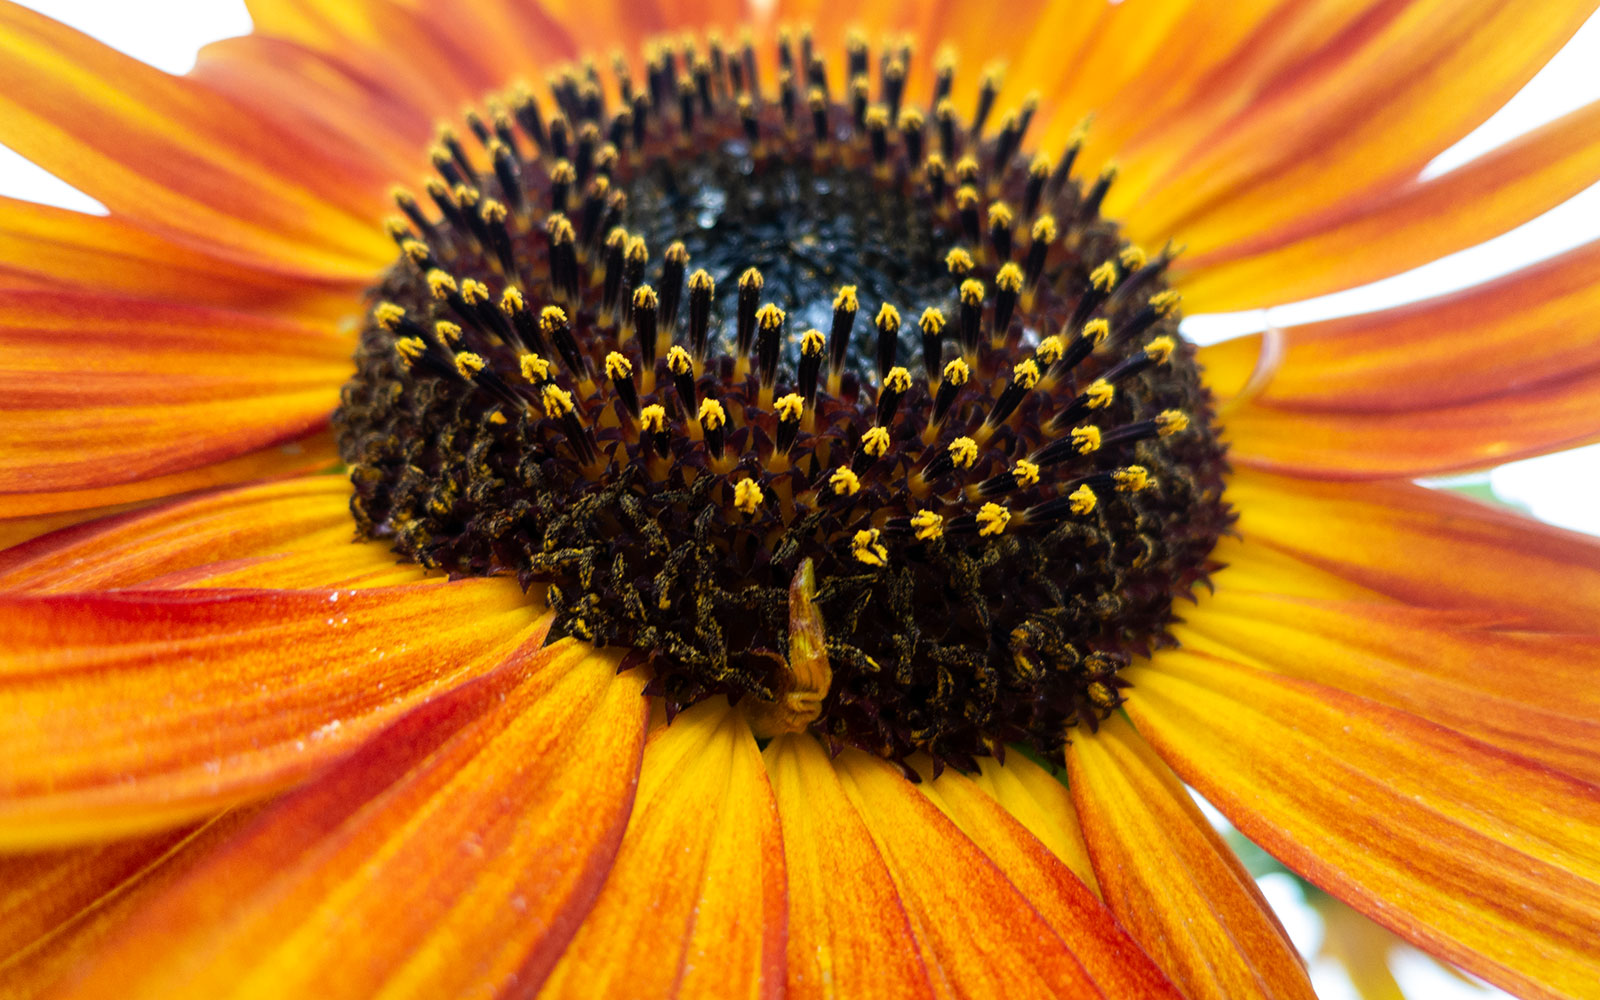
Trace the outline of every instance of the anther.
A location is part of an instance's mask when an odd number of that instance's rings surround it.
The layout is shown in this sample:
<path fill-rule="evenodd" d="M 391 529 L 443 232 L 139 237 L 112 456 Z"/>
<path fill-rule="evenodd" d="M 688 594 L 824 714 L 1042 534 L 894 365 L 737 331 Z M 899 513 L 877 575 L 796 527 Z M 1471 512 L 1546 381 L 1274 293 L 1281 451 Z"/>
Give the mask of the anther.
<path fill-rule="evenodd" d="M 852 497 L 860 491 L 861 485 L 858 474 L 849 467 L 840 467 L 829 476 L 829 486 L 834 495 L 842 497 Z"/>
<path fill-rule="evenodd" d="M 1050 245 L 1056 237 L 1057 227 L 1053 216 L 1046 214 L 1036 219 L 1030 230 L 1031 243 L 1024 267 L 1025 287 L 1032 288 L 1038 285 L 1045 265 Z"/>
<path fill-rule="evenodd" d="M 977 355 L 981 329 L 982 309 L 985 293 L 984 284 L 974 278 L 963 281 L 959 289 L 960 309 L 960 339 L 964 356 L 971 362 Z"/>
<path fill-rule="evenodd" d="M 396 204 L 415 229 L 416 233 L 422 237 L 424 241 L 430 241 L 437 238 L 438 234 L 431 221 L 427 219 L 414 197 L 407 191 L 397 188 L 392 196 Z"/>
<path fill-rule="evenodd" d="M 808 329 L 802 336 L 800 345 L 801 355 L 797 376 L 798 395 L 808 407 L 813 406 L 826 342 L 822 333 L 815 329 Z"/>
<path fill-rule="evenodd" d="M 604 243 L 605 269 L 602 290 L 602 313 L 608 320 L 614 313 L 623 284 L 624 257 L 629 235 L 623 228 L 617 227 L 608 234 Z"/>
<path fill-rule="evenodd" d="M 859 307 L 856 285 L 840 286 L 833 302 L 833 317 L 828 341 L 830 360 L 829 368 L 830 392 L 838 394 L 838 384 L 848 352 L 853 326 Z"/>
<path fill-rule="evenodd" d="M 936 428 L 942 421 L 962 388 L 970 378 L 970 368 L 963 359 L 958 358 L 951 361 L 944 367 L 929 425 L 930 429 Z"/>
<path fill-rule="evenodd" d="M 893 367 L 884 375 L 877 402 L 876 423 L 880 426 L 886 426 L 891 423 L 900 401 L 910 389 L 911 383 L 909 372 L 904 367 Z"/>
<path fill-rule="evenodd" d="M 645 368 L 645 378 L 653 380 L 658 347 L 658 299 L 654 290 L 648 285 L 642 285 L 632 294 L 632 320 Z"/>
<path fill-rule="evenodd" d="M 580 350 L 572 331 L 566 311 L 558 306 L 550 305 L 541 310 L 539 321 L 540 331 L 553 345 L 572 376 L 581 381 L 590 377 L 587 360 Z"/>
<path fill-rule="evenodd" d="M 579 273 L 575 244 L 575 232 L 571 223 L 564 215 L 552 214 L 547 220 L 545 229 L 549 242 L 549 261 L 551 285 L 565 300 L 574 302 L 578 299 Z"/>
<path fill-rule="evenodd" d="M 1008 262 L 1001 267 L 995 277 L 995 293 L 994 323 L 990 341 L 997 347 L 1005 342 L 1008 330 L 1024 284 L 1024 274 L 1016 264 Z"/>
<path fill-rule="evenodd" d="M 1115 164 L 1108 164 L 1101 172 L 1079 207 L 1078 216 L 1080 222 L 1086 222 L 1093 219 L 1098 215 L 1104 198 L 1117 175 L 1118 169 Z"/>
<path fill-rule="evenodd" d="M 685 413 L 690 414 L 696 413 L 697 402 L 695 382 L 694 364 L 690 354 L 680 346 L 674 345 L 669 351 L 667 357 L 667 365 L 673 380 L 673 384 Z"/>
<path fill-rule="evenodd" d="M 617 394 L 629 414 L 637 418 L 640 412 L 640 403 L 633 375 L 633 365 L 621 352 L 613 351 L 608 353 L 605 359 L 605 372 L 610 379 Z"/>
<path fill-rule="evenodd" d="M 924 136 L 925 118 L 919 110 L 911 107 L 898 116 L 898 124 L 908 163 L 914 168 L 923 162 L 924 152 Z"/>
<path fill-rule="evenodd" d="M 982 79 L 979 94 L 970 129 L 970 136 L 975 140 L 981 135 L 986 121 L 994 106 L 1003 78 L 1003 69 L 996 64 L 985 69 Z"/>
<path fill-rule="evenodd" d="M 499 303 L 501 312 L 510 319 L 517 345 L 524 349 L 533 349 L 543 353 L 548 353 L 549 349 L 538 326 L 536 319 L 527 305 L 525 297 L 517 287 L 508 287 L 503 292 Z"/>
<path fill-rule="evenodd" d="M 1011 512 L 1003 506 L 993 502 L 986 502 L 976 515 L 980 536 L 991 536 L 998 535 L 1004 532 L 1011 519 Z"/>
<path fill-rule="evenodd" d="M 523 188 L 518 165 L 511 147 L 498 140 L 493 140 L 489 148 L 495 174 L 500 185 L 503 196 L 512 209 L 520 211 L 523 203 Z"/>
<path fill-rule="evenodd" d="M 735 483 L 733 504 L 736 509 L 748 516 L 755 514 L 760 507 L 764 500 L 764 494 L 759 485 L 753 479 L 745 478 Z"/>
<path fill-rule="evenodd" d="M 762 391 L 769 393 L 775 383 L 781 335 L 786 318 L 785 311 L 770 303 L 761 307 L 756 316 L 758 332 L 757 359 Z"/>
<path fill-rule="evenodd" d="M 888 303 L 883 303 L 874 320 L 878 332 L 877 351 L 877 373 L 881 383 L 895 363 L 898 333 L 902 323 L 899 311 Z"/>
<path fill-rule="evenodd" d="M 675 328 L 681 300 L 686 270 L 690 255 L 684 243 L 676 241 L 669 245 L 664 254 L 660 286 L 660 321 L 663 328 L 670 331 Z"/>
<path fill-rule="evenodd" d="M 786 455 L 793 445 L 798 434 L 800 423 L 806 404 L 802 396 L 796 393 L 790 393 L 776 400 L 774 406 L 778 420 L 778 424 L 774 442 L 776 454 Z"/>
<path fill-rule="evenodd" d="M 869 144 L 874 163 L 881 168 L 886 164 L 888 157 L 888 129 L 891 121 L 888 109 L 881 105 L 873 105 L 867 109 L 864 119 L 864 123 L 869 137 Z"/>
<path fill-rule="evenodd" d="M 1009 261 L 1012 251 L 1012 230 L 1014 216 L 1010 208 L 1002 202 L 993 202 L 988 209 L 990 242 L 997 260 L 1003 263 Z"/>
<path fill-rule="evenodd" d="M 760 294 L 764 284 L 763 276 L 758 269 L 752 267 L 745 270 L 738 279 L 738 296 L 736 316 L 736 359 L 748 358 L 754 342 L 756 314 L 760 304 Z"/>
<path fill-rule="evenodd" d="M 725 441 L 726 411 L 720 402 L 710 397 L 701 401 L 697 414 L 697 419 L 701 428 L 708 451 L 714 459 L 720 460 L 724 457 Z"/>
<path fill-rule="evenodd" d="M 942 204 L 947 193 L 948 179 L 946 161 L 937 152 L 928 156 L 923 167 L 923 176 L 928 187 L 930 199 L 937 206 Z"/>
<path fill-rule="evenodd" d="M 689 290 L 689 312 L 688 335 L 689 341 L 697 356 L 704 356 L 709 336 L 709 322 L 715 283 L 709 272 L 703 269 L 697 269 L 690 277 L 688 284 Z"/>
<path fill-rule="evenodd" d="M 980 246 L 981 236 L 981 222 L 979 210 L 981 199 L 977 189 L 969 184 L 957 188 L 955 199 L 958 217 L 965 240 L 975 246 Z"/>
<path fill-rule="evenodd" d="M 922 336 L 923 361 L 926 378 L 931 387 L 940 370 L 942 349 L 942 339 L 946 321 L 943 312 L 936 307 L 928 307 L 923 312 L 917 323 Z"/>
<path fill-rule="evenodd" d="M 920 541 L 932 541 L 942 537 L 943 533 L 944 518 L 935 512 L 924 510 L 916 513 L 909 519 L 910 526 L 915 532 L 914 537 Z"/>
<path fill-rule="evenodd" d="M 556 161 L 548 172 L 550 184 L 550 210 L 556 213 L 566 213 L 569 209 L 569 201 L 571 189 L 577 178 L 576 170 L 570 162 L 564 159 Z"/>
<path fill-rule="evenodd" d="M 857 561 L 869 566 L 880 567 L 887 565 L 888 557 L 887 548 L 879 542 L 881 532 L 877 529 L 864 529 L 856 533 L 852 541 L 852 552 Z"/>
<path fill-rule="evenodd" d="M 1024 218 L 1033 217 L 1041 204 L 1045 187 L 1049 179 L 1051 168 L 1050 162 L 1046 157 L 1037 156 L 1030 162 L 1027 182 L 1024 194 L 1021 213 Z"/>
<path fill-rule="evenodd" d="M 972 272 L 975 267 L 975 262 L 968 251 L 960 247 L 955 247 L 946 254 L 945 261 L 946 267 L 950 274 L 959 281 Z"/>

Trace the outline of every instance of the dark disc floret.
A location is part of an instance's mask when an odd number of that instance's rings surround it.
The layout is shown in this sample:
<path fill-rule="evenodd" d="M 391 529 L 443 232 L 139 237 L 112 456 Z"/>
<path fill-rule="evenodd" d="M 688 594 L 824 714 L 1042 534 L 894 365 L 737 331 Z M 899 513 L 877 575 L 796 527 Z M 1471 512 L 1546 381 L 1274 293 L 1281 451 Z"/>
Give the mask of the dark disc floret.
<path fill-rule="evenodd" d="M 1165 274 L 1171 254 L 1146 255 L 1099 213 L 1112 173 L 1081 183 L 1073 175 L 1076 141 L 1055 160 L 1023 154 L 1033 102 L 991 124 L 999 79 L 988 74 L 968 121 L 950 103 L 950 66 L 941 63 L 930 109 L 909 102 L 910 48 L 890 45 L 874 59 L 855 41 L 841 82 L 805 38 L 780 41 L 777 79 L 765 88 L 753 49 L 676 42 L 650 48 L 639 81 L 621 59 L 609 81 L 590 64 L 556 73 L 548 100 L 521 89 L 468 116 L 473 146 L 442 130 L 423 198 L 398 193 L 398 262 L 380 281 L 335 421 L 360 531 L 422 565 L 462 577 L 513 573 L 525 588 L 542 587 L 555 617 L 551 634 L 627 648 L 671 713 L 715 694 L 748 701 L 755 717 L 823 674 L 800 723 L 827 739 L 898 760 L 918 751 L 963 768 L 1013 742 L 1057 758 L 1072 726 L 1098 723 L 1121 702 L 1128 659 L 1169 641 L 1172 605 L 1215 569 L 1209 553 L 1232 519 L 1223 497 L 1224 448 Z"/>

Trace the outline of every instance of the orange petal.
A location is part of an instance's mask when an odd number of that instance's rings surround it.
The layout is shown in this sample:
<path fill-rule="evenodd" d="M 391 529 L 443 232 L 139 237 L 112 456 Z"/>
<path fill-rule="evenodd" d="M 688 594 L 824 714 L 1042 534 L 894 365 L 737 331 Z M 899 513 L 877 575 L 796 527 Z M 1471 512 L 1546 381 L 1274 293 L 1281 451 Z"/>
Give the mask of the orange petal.
<path fill-rule="evenodd" d="M 1039 907 L 1073 926 L 1079 936 L 1112 940 L 1119 933 L 1086 890 L 1079 897 L 1095 905 L 1074 910 L 1074 902 L 1058 898 L 1034 900 L 923 794 L 888 763 L 855 750 L 845 750 L 835 761 L 845 792 L 859 817 L 865 822 L 887 867 L 917 937 L 923 960 L 959 996 L 996 997 L 1100 997 L 1118 994 L 1101 990 L 1071 949 L 1074 941 L 1063 941 Z M 1035 840 L 1035 860 L 1050 857 Z M 1064 866 L 1057 867 L 1057 877 L 1071 879 Z"/>
<path fill-rule="evenodd" d="M 1076 957 L 1097 987 L 1107 996 L 1168 997 L 1179 1000 L 1179 992 L 1135 942 L 1112 918 L 1092 892 L 1014 817 L 978 788 L 975 782 L 949 769 L 937 779 L 923 782 L 922 791 L 960 828 L 1024 895 Z"/>
<path fill-rule="evenodd" d="M 1179 781 L 1120 716 L 1113 716 L 1094 733 L 1077 733 L 1070 747 L 1068 761 L 1073 798 L 1080 812 L 1087 841 L 1106 901 L 1118 919 L 1192 1000 L 1252 997 L 1314 997 L 1305 969 L 1247 872 L 1199 811 Z"/>
<path fill-rule="evenodd" d="M 192 830 L 93 847 L 48 852 L 37 856 L 56 860 L 21 877 L 65 879 L 61 889 L 35 884 L 52 899 L 28 899 L 25 885 L 19 902 L 34 909 L 31 916 L 46 916 L 56 921 L 45 933 L 14 954 L 0 960 L 0 981 L 6 1000 L 46 996 L 64 976 L 80 968 L 95 955 L 110 934 L 125 923 L 145 903 L 187 871 L 213 847 L 229 838 L 258 813 L 259 805 L 230 810 Z M 171 843 L 167 850 L 146 855 L 143 866 L 124 867 L 124 863 L 133 862 L 141 847 L 151 851 L 162 842 Z M 24 866 L 33 855 L 16 856 L 15 864 Z M 81 862 L 64 861 L 65 856 L 80 858 Z M 72 911 L 64 904 L 83 903 Z M 65 899 L 53 896 L 58 890 Z"/>
<path fill-rule="evenodd" d="M 41 593 L 159 587 L 164 588 L 207 586 L 295 588 L 371 586 L 422 581 L 424 573 L 415 565 L 399 564 L 386 543 L 355 540 L 348 507 L 350 488 L 343 476 L 317 476 L 209 493 L 82 525 L 0 553 L 0 589 Z"/>
<path fill-rule="evenodd" d="M 235 457 L 175 473 L 100 487 L 54 491 L 1 494 L 7 513 L 15 516 L 0 519 L 0 537 L 8 537 L 10 545 L 76 522 L 118 512 L 130 506 L 205 489 L 329 469 L 339 461 L 331 428 L 325 427 L 315 433 Z"/>
<path fill-rule="evenodd" d="M 1098 887 L 1083 838 L 1078 815 L 1065 784 L 1022 754 L 1010 753 L 1004 765 L 989 757 L 979 759 L 980 772 L 971 779 L 1045 845 L 1090 889 L 1098 894 Z"/>
<path fill-rule="evenodd" d="M 1318 682 L 1392 706 L 1600 785 L 1600 694 L 1592 680 L 1600 674 L 1600 636 L 1505 632 L 1476 626 L 1462 618 L 1482 615 L 1357 601 L 1329 601 L 1250 592 L 1230 586 L 1227 569 L 1217 576 L 1218 593 L 1205 599 L 1172 631 L 1185 649 L 1211 653 L 1234 662 Z"/>
<path fill-rule="evenodd" d="M 392 246 L 370 219 L 382 209 L 384 175 L 370 172 L 352 173 L 338 157 L 250 115 L 243 108 L 185 78 L 167 75 L 44 17 L 7 2 L 0 6 L 0 140 L 129 220 L 244 261 L 270 261 L 279 268 L 313 276 L 368 277 L 392 257 Z"/>
<path fill-rule="evenodd" d="M 816 740 L 806 734 L 782 736 L 763 751 L 780 813 L 788 881 L 789 923 L 787 958 L 788 995 L 797 998 L 930 998 L 936 995 L 934 982 L 918 951 L 918 944 L 887 865 L 868 829 L 848 799 L 834 767 Z"/>
<path fill-rule="evenodd" d="M 1545 525 L 1514 513 L 1443 492 L 1401 483 L 1324 483 L 1251 472 L 1237 472 L 1228 484 L 1228 496 L 1241 515 L 1237 526 L 1247 545 L 1265 546 L 1370 589 L 1418 606 L 1485 611 L 1507 626 L 1550 631 L 1593 632 L 1600 595 L 1600 540 Z"/>
<path fill-rule="evenodd" d="M 182 822 L 282 788 L 348 751 L 408 707 L 491 668 L 519 644 L 543 634 L 532 607 L 513 583 L 495 578 L 452 583 L 349 591 L 180 590 L 51 595 L 0 594 L 0 629 L 8 638 L 0 654 L 0 757 L 0 844 L 15 846 L 98 840 Z"/>
<path fill-rule="evenodd" d="M 41 492 L 96 488 L 185 471 L 299 437 L 325 425 L 349 368 L 347 339 L 322 330 L 245 314 L 76 293 L 0 291 L 0 407 L 12 432 L 0 454 L 0 491 Z"/>
<path fill-rule="evenodd" d="M 347 314 L 358 300 L 366 279 L 343 282 L 318 282 L 306 277 L 238 264 L 160 237 L 118 217 L 97 216 L 0 196 L 0 288 L 50 288 L 239 309 L 261 314 L 301 315 L 321 318 Z"/>
<path fill-rule="evenodd" d="M 1173 277 L 1191 311 L 1229 311 L 1275 305 L 1349 288 L 1402 272 L 1497 236 L 1562 203 L 1600 178 L 1600 102 L 1592 103 L 1437 178 L 1411 182 L 1380 194 L 1296 220 L 1292 224 L 1180 258 Z M 1515 288 L 1509 304 L 1497 302 L 1499 315 L 1539 300 Z M 1456 340 L 1457 351 L 1470 344 L 1472 360 L 1484 364 L 1477 342 L 1462 334 Z M 1447 377 L 1463 378 L 1463 372 L 1446 372 Z"/>
<path fill-rule="evenodd" d="M 634 811 L 614 865 L 596 902 L 539 996 L 543 997 L 778 997 L 783 994 L 786 909 L 784 851 L 776 807 L 756 743 L 742 715 L 719 698 L 700 703 L 652 733 L 646 746 Z"/>
<path fill-rule="evenodd" d="M 1600 955 L 1593 946 L 1600 923 L 1600 790 L 1406 713 L 1316 683 L 1256 671 L 1215 657 L 1178 651 L 1124 672 L 1134 686 L 1125 708 L 1141 732 L 1180 775 L 1220 808 L 1245 834 L 1309 879 L 1419 946 L 1515 993 L 1544 996 L 1581 996 L 1600 981 Z"/>
<path fill-rule="evenodd" d="M 69 848 L 0 857 L 0 970 L 6 969 L 23 950 L 32 948 L 95 902 L 134 879 L 193 834 L 194 828 L 184 828 L 90 847 Z"/>
<path fill-rule="evenodd" d="M 1108 213 L 1126 220 L 1134 237 L 1149 244 L 1176 237 L 1198 255 L 1395 188 L 1412 180 L 1427 162 L 1491 115 L 1553 56 L 1594 10 L 1591 0 L 1565 0 L 1542 6 L 1539 18 L 1504 0 L 1411 0 L 1405 3 L 1365 1 L 1311 6 L 1313 17 L 1337 25 L 1333 33 L 1314 32 L 1305 50 L 1278 53 L 1267 75 L 1248 74 L 1245 93 L 1216 87 L 1211 94 L 1224 118 L 1198 114 L 1190 125 L 1151 138 L 1148 151 L 1117 151 L 1129 169 L 1107 200 Z"/>
<path fill-rule="evenodd" d="M 532 642 L 504 669 L 415 710 L 318 780 L 269 809 L 131 920 L 92 966 L 73 979 L 64 996 L 170 997 L 175 995 L 249 997 L 492 996 L 514 981 L 524 992 L 539 982 L 595 896 L 622 837 L 634 791 L 647 714 L 636 676 L 616 676 L 617 657 L 568 640 L 540 649 Z"/>

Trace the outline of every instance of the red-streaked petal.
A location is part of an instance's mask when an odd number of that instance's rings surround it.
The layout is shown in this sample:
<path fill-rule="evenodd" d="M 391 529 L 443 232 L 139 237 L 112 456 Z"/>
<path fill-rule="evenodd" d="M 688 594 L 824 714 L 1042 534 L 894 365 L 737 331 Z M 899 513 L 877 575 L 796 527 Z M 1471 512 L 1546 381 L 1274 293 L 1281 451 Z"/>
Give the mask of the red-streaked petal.
<path fill-rule="evenodd" d="M 781 817 L 790 906 L 787 955 L 788 995 L 797 998 L 844 998 L 868 1000 L 935 997 L 939 978 L 924 966 L 912 928 L 886 864 L 863 821 L 849 801 L 833 765 L 811 735 L 787 735 L 776 739 L 763 751 Z"/>
<path fill-rule="evenodd" d="M 1218 578 L 1218 593 L 1205 599 L 1173 631 L 1181 646 L 1258 668 L 1318 682 L 1401 709 L 1593 783 L 1600 782 L 1600 686 L 1600 636 L 1496 631 L 1462 619 L 1479 614 L 1352 601 L 1328 601 L 1249 592 L 1230 586 L 1226 570 Z"/>
<path fill-rule="evenodd" d="M 1114 153 L 1127 169 L 1107 200 L 1108 214 L 1125 220 L 1135 238 L 1151 244 L 1176 237 L 1199 255 L 1409 183 L 1427 162 L 1491 115 L 1548 61 L 1594 10 L 1593 0 L 1565 0 L 1542 5 L 1539 18 L 1504 0 L 1363 0 L 1333 5 L 1306 5 L 1313 17 L 1333 29 L 1302 40 L 1300 51 L 1256 47 L 1241 52 L 1239 78 L 1209 89 L 1186 118 Z M 1270 56 L 1264 74 L 1250 64 L 1263 53 Z"/>
<path fill-rule="evenodd" d="M 177 823 L 283 788 L 359 744 L 409 706 L 489 670 L 523 642 L 543 632 L 532 606 L 509 580 L 482 579 L 432 585 L 348 591 L 179 590 L 52 595 L 0 594 L 0 719 L 0 844 L 20 846 L 103 839 Z"/>
<path fill-rule="evenodd" d="M 30 949 L 108 893 L 132 881 L 192 835 L 194 828 L 184 828 L 105 844 L 0 856 L 0 971 L 6 968 L 24 949 Z"/>
<path fill-rule="evenodd" d="M 0 520 L 0 537 L 7 537 L 10 545 L 72 523 L 119 512 L 129 506 L 210 488 L 290 476 L 331 468 L 339 459 L 331 429 L 325 427 L 313 434 L 221 461 L 175 473 L 101 487 L 0 495 L 9 516 Z"/>
<path fill-rule="evenodd" d="M 122 218 L 92 215 L 0 196 L 0 288 L 49 288 L 246 310 L 260 314 L 301 315 L 322 318 L 349 313 L 367 278 L 345 282 L 316 282 L 303 275 L 282 274 L 265 267 L 244 266 L 160 237 Z"/>
<path fill-rule="evenodd" d="M 162 73 L 47 18 L 6 2 L 0 11 L 0 140 L 129 220 L 243 261 L 264 261 L 311 276 L 365 277 L 391 257 L 393 247 L 369 217 L 380 210 L 386 177 L 379 172 L 352 172 L 337 155 L 249 115 L 247 110 L 189 80 Z"/>
<path fill-rule="evenodd" d="M 602 892 L 540 993 L 540 997 L 778 997 L 783 994 L 787 909 L 783 845 L 776 806 L 756 742 L 743 716 L 719 698 L 703 702 L 652 733 L 645 749 L 633 815 Z"/>
<path fill-rule="evenodd" d="M 1246 544 L 1269 547 L 1362 586 L 1425 607 L 1479 610 L 1495 616 L 1504 626 L 1549 631 L 1592 632 L 1600 599 L 1600 541 L 1458 496 L 1405 483 L 1326 483 L 1241 470 L 1229 479 L 1228 495 L 1241 516 L 1237 527 Z"/>
<path fill-rule="evenodd" d="M 1600 270 L 1600 240 L 1487 283 L 1408 306 L 1280 330 L 1284 351 L 1269 380 L 1252 402 L 1293 413 L 1381 413 L 1402 415 L 1410 411 L 1489 400 L 1558 383 L 1600 369 L 1600 292 L 1593 279 Z M 1206 349 L 1253 356 L 1261 338 L 1252 336 Z"/>
<path fill-rule="evenodd" d="M 885 761 L 848 748 L 834 762 L 849 800 L 867 826 L 887 866 L 918 940 L 925 964 L 959 997 L 1106 997 L 1027 895 L 915 786 Z M 1076 917 L 1091 926 L 1097 919 L 1093 912 L 1081 912 Z"/>
<path fill-rule="evenodd" d="M 102 877 L 104 892 L 70 913 L 60 906 L 43 908 L 63 918 L 20 952 L 0 960 L 0 979 L 6 1000 L 22 1000 L 50 995 L 50 991 L 64 976 L 84 966 L 97 953 L 104 941 L 147 901 L 186 872 L 213 847 L 231 837 L 260 810 L 259 804 L 231 810 L 172 840 L 169 850 L 150 858 L 143 867 L 123 873 L 110 863 L 115 857 L 126 860 L 127 840 L 95 848 L 75 848 L 45 856 L 71 852 L 86 858 L 95 855 L 98 860 L 94 872 L 84 872 L 86 883 Z M 94 887 L 84 883 L 72 901 L 83 900 Z M 157 838 L 142 838 L 139 842 L 153 847 Z M 55 872 L 65 874 L 65 869 L 58 865 Z M 16 860 L 24 861 L 31 856 L 21 855 Z"/>
<path fill-rule="evenodd" d="M 621 840 L 634 790 L 648 709 L 636 677 L 615 675 L 618 658 L 568 640 L 539 650 L 533 642 L 507 667 L 412 712 L 322 777 L 268 810 L 130 921 L 95 964 L 73 980 L 66 996 L 164 997 L 174 996 L 494 996 L 536 985 L 592 901 Z"/>
<path fill-rule="evenodd" d="M 1439 177 L 1409 184 L 1207 252 L 1183 255 L 1175 266 L 1174 278 L 1189 311 L 1223 311 L 1256 308 L 1309 298 L 1394 275 L 1497 236 L 1556 206 L 1600 179 L 1600 102 L 1595 102 Z M 1455 355 L 1468 365 L 1488 363 L 1488 351 L 1465 333 L 1457 338 Z M 1465 371 L 1435 372 L 1449 379 L 1465 379 Z M 1516 294 L 1502 309 L 1532 301 Z"/>
<path fill-rule="evenodd" d="M 1103 994 L 1109 997 L 1131 996 L 1180 998 L 1180 994 L 1134 940 L 1114 921 L 1094 894 L 1047 848 L 992 798 L 984 794 L 972 780 L 947 769 L 938 779 L 923 782 L 922 790 L 977 846 L 1021 892 L 1067 946 Z"/>
<path fill-rule="evenodd" d="M 0 588 L 15 592 L 55 592 L 208 586 L 294 588 L 370 586 L 421 581 L 424 575 L 416 565 L 400 564 L 386 543 L 356 540 L 348 508 L 350 488 L 343 476 L 316 476 L 219 491 L 81 525 L 0 553 Z"/>
<path fill-rule="evenodd" d="M 1600 790 L 1400 711 L 1319 684 L 1262 672 L 1215 658 L 1176 651 L 1124 672 L 1133 685 L 1126 708 L 1140 732 L 1183 777 L 1222 810 L 1241 831 L 1312 881 L 1413 942 L 1507 989 L 1531 996 L 1582 996 L 1600 981 L 1600 955 L 1593 946 L 1600 923 Z"/>
<path fill-rule="evenodd" d="M 1118 919 L 1192 1000 L 1255 997 L 1314 997 L 1304 966 L 1251 879 L 1172 774 L 1119 715 L 1111 717 L 1095 732 L 1076 735 L 1067 756 L 1073 795 L 1106 902 Z"/>
<path fill-rule="evenodd" d="M 978 759 L 980 772 L 971 779 L 1065 863 L 1088 888 L 1098 893 L 1098 888 L 1082 833 L 1078 815 L 1065 784 L 1020 753 L 1010 753 L 1004 765 L 988 757 Z"/>

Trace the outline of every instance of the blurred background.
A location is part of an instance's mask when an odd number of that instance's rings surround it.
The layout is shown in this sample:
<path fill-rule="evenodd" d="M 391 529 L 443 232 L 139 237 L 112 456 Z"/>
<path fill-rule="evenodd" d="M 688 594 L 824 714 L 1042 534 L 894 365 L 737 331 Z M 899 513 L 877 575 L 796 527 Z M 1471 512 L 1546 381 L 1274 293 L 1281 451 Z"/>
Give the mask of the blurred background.
<path fill-rule="evenodd" d="M 1282 868 L 1275 860 L 1233 831 L 1220 814 L 1200 802 L 1251 869 L 1297 947 L 1308 960 L 1316 988 L 1324 1000 L 1454 1000 L 1507 996 L 1448 970 Z M 1600 187 L 1599 183 L 1528 224 L 1478 246 L 1372 285 L 1263 311 L 1189 316 L 1182 330 L 1195 342 L 1209 343 L 1265 329 L 1366 312 L 1439 295 L 1491 279 L 1600 237 Z M 208 42 L 250 32 L 251 22 L 242 0 L 22 0 L 22 6 L 38 10 L 164 71 L 181 74 L 192 68 L 197 51 Z M 1515 507 L 1547 522 L 1600 535 L 1600 444 L 1426 483 Z M 1487 122 L 1434 160 L 1424 172 L 1431 176 L 1451 171 L 1509 140 L 1600 97 L 1600 17 L 1592 18 L 1552 62 Z M 98 203 L 0 145 L 0 194 L 103 215 Z M 1537 3 L 1529 3 L 1529 16 L 1537 16 Z"/>

